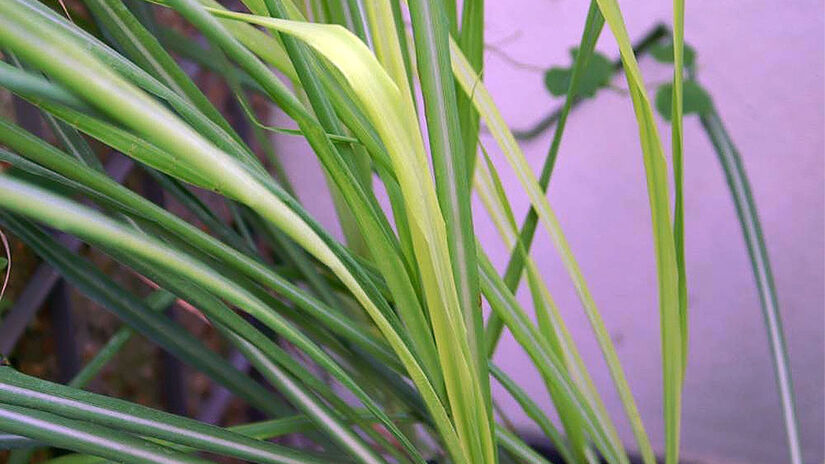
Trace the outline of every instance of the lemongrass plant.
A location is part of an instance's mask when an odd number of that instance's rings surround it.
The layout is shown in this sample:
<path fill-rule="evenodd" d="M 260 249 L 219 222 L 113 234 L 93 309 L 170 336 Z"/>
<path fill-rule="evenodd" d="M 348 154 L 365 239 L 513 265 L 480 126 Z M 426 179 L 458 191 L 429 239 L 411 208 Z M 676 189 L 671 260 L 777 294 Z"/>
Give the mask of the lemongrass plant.
<path fill-rule="evenodd" d="M 494 414 L 490 380 L 500 381 L 568 463 L 629 463 L 629 456 L 528 249 L 539 224 L 550 236 L 580 296 L 635 437 L 634 447 L 646 464 L 657 461 L 615 349 L 560 224 L 545 195 L 577 85 L 605 25 L 619 47 L 639 132 L 640 160 L 645 166 L 659 286 L 666 463 L 678 463 L 681 393 L 687 348 L 687 301 L 683 234 L 682 149 L 683 1 L 673 0 L 674 65 L 672 175 L 655 124 L 653 110 L 616 0 L 594 0 L 589 7 L 561 116 L 544 169 L 537 178 L 483 83 L 483 1 L 378 0 L 346 1 L 243 0 L 244 10 L 229 10 L 214 0 L 83 0 L 84 11 L 72 10 L 76 2 L 0 1 L 0 85 L 40 110 L 59 142 L 56 146 L 7 119 L 0 120 L 0 224 L 54 267 L 69 284 L 119 317 L 126 326 L 65 386 L 24 375 L 8 365 L 0 369 L 0 444 L 19 459 L 32 447 L 50 446 L 74 451 L 54 462 L 195 463 L 219 455 L 259 463 L 423 463 L 430 459 L 452 463 L 547 462 Z M 82 390 L 135 331 L 140 333 L 268 416 L 270 420 L 224 428 Z M 223 77 L 261 141 L 268 130 L 305 138 L 323 168 L 346 240 L 340 242 L 304 210 L 274 155 L 265 164 L 177 63 L 170 50 L 197 60 Z M 514 336 L 541 375 L 560 421 L 490 361 L 504 329 Z M 181 217 L 127 188 L 106 173 L 93 146 L 124 154 L 188 211 Z M 263 384 L 241 372 L 162 312 L 176 302 L 202 315 L 261 374 Z M 155 292 L 140 300 L 43 229 L 43 225 L 74 235 L 152 283 Z M 504 276 L 498 274 L 474 232 L 470 198 L 476 192 L 513 252 Z M 517 224 L 495 169 L 484 149 L 506 158 L 533 206 L 522 225 Z M 273 128 L 256 119 L 247 99 L 253 94 L 264 96 L 296 123 L 297 129 Z M 209 50 L 154 19 L 159 9 L 172 10 L 204 37 Z M 205 191 L 222 198 L 233 215 L 231 223 L 204 206 L 199 197 Z M 302 433 L 311 445 L 288 447 L 269 440 L 289 433 Z M 514 296 L 525 275 L 534 308 L 525 308 Z M 384 186 L 392 211 L 383 211 L 372 186 L 375 179 Z M 497 147 L 480 147 L 478 133 L 482 122 L 495 138 Z M 485 322 L 483 303 L 491 310 Z"/>

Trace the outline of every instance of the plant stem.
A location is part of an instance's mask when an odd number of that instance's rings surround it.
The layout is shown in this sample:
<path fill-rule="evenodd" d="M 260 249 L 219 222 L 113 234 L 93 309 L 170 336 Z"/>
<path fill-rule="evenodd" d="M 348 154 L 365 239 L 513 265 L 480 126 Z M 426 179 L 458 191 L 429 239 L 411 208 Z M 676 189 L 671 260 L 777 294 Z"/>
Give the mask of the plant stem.
<path fill-rule="evenodd" d="M 548 129 L 557 123 L 563 111 L 563 107 L 552 111 L 535 124 L 529 128 L 521 130 L 513 130 L 514 137 L 518 140 L 531 140 L 542 134 Z M 650 47 L 658 42 L 662 39 L 670 36 L 670 32 L 667 26 L 663 24 L 659 24 L 649 31 L 633 48 L 635 55 L 638 57 L 646 53 Z M 623 69 L 621 59 L 616 59 L 613 63 L 613 68 L 615 74 Z M 578 106 L 583 100 L 576 98 L 572 104 L 573 107 Z"/>

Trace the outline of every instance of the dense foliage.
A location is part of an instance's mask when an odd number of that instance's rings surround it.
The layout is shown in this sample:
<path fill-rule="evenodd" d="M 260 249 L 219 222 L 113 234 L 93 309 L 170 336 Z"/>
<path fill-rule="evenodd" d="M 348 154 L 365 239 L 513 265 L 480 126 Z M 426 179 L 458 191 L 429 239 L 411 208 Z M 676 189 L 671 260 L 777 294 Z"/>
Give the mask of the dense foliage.
<path fill-rule="evenodd" d="M 4 448 L 17 448 L 10 459 L 25 460 L 31 448 L 46 445 L 75 451 L 54 461 L 194 463 L 207 460 L 194 450 L 261 463 L 423 463 L 431 459 L 457 463 L 546 462 L 494 413 L 489 383 L 496 378 L 540 428 L 566 463 L 629 462 L 628 454 L 529 251 L 538 225 L 550 236 L 577 291 L 629 421 L 642 461 L 657 461 L 614 346 L 560 224 L 545 196 L 571 107 L 609 82 L 615 66 L 593 50 L 603 30 L 609 30 L 619 47 L 646 174 L 659 288 L 666 463 L 678 463 L 681 395 L 688 345 L 682 174 L 682 115 L 713 116 L 712 102 L 691 76 L 695 54 L 683 45 L 683 1 L 674 0 L 672 44 L 661 44 L 651 53 L 673 67 L 673 82 L 656 92 L 656 106 L 672 123 L 671 163 L 667 161 L 646 87 L 616 0 L 592 0 L 571 66 L 547 72 L 547 89 L 565 99 L 543 169 L 536 177 L 482 82 L 484 1 L 392 0 L 340 1 L 243 0 L 243 8 L 229 9 L 214 0 L 89 0 L 57 3 L 32 0 L 4 0 L 0 2 L 0 85 L 39 110 L 55 138 L 52 144 L 22 123 L 0 118 L 0 224 L 57 270 L 66 282 L 113 313 L 127 325 L 65 386 L 0 367 L 0 429 Z M 224 428 L 83 390 L 135 330 L 272 419 Z M 324 169 L 345 239 L 341 242 L 304 210 L 280 164 L 266 134 L 273 131 L 304 138 Z M 505 328 L 512 334 L 540 373 L 559 418 L 558 424 L 490 359 Z M 260 373 L 261 382 L 243 373 L 162 312 L 175 303 L 206 319 L 229 345 Z M 46 226 L 77 237 L 142 278 L 155 292 L 142 300 L 46 230 Z M 183 58 L 219 75 L 242 109 L 247 131 L 229 123 L 179 64 Z M 513 253 L 503 276 L 494 268 L 473 228 L 471 194 L 477 193 Z M 506 159 L 532 203 L 529 214 L 518 224 L 487 150 Z M 125 186 L 112 170 L 124 162 L 146 173 L 155 189 L 183 206 L 174 212 L 146 190 L 142 196 Z M 275 128 L 257 119 L 250 98 L 267 99 L 295 122 L 296 129 Z M 534 306 L 529 311 L 514 296 L 524 277 Z M 482 123 L 498 143 L 495 149 L 478 145 Z M 269 439 L 297 432 L 305 439 L 290 447 Z M 391 211 L 382 208 L 373 183 L 382 183 Z M 220 203 L 230 217 L 219 215 L 203 199 Z M 171 28 L 158 14 L 175 18 L 186 27 Z M 783 367 L 780 325 L 777 363 Z"/>

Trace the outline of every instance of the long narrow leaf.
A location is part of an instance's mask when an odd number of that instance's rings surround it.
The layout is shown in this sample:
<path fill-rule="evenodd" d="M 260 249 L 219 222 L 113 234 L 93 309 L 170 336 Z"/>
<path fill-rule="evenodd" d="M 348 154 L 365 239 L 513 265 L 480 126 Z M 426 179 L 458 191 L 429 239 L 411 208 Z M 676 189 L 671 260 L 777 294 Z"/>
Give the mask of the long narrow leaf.
<path fill-rule="evenodd" d="M 448 17 L 442 2 L 426 0 L 411 0 L 409 4 L 415 42 L 416 60 L 423 97 L 438 201 L 445 223 L 453 277 L 455 281 L 459 306 L 462 313 L 471 355 L 475 364 L 475 383 L 480 384 L 482 396 L 474 401 L 482 406 L 472 415 L 465 417 L 466 422 L 459 427 L 459 435 L 478 436 L 481 442 L 471 448 L 471 460 L 495 463 L 497 457 L 492 440 L 492 407 L 487 370 L 482 315 L 478 304 L 479 294 L 475 239 L 470 201 L 470 188 L 466 157 L 458 111 L 455 87 L 450 66 Z M 477 392 L 467 388 L 467 395 L 471 398 Z"/>
<path fill-rule="evenodd" d="M 602 13 L 614 36 L 619 47 L 625 73 L 639 128 L 639 135 L 645 168 L 653 231 L 659 292 L 663 382 L 663 405 L 666 441 L 666 463 L 673 464 L 678 462 L 680 445 L 681 399 L 684 359 L 682 351 L 687 342 L 682 339 L 687 330 L 683 322 L 685 315 L 680 300 L 680 288 L 679 265 L 670 214 L 668 186 L 667 166 L 653 113 L 617 0 L 596 0 Z"/>
<path fill-rule="evenodd" d="M 0 404 L 0 429 L 35 439 L 55 446 L 80 452 L 92 454 L 121 462 L 139 464 L 155 463 L 170 464 L 205 464 L 209 461 L 182 453 L 148 442 L 127 434 L 115 432 L 107 428 L 42 412 L 32 409 Z"/>
<path fill-rule="evenodd" d="M 724 126 L 718 114 L 714 108 L 711 113 L 700 116 L 701 123 L 715 149 L 726 178 L 737 213 L 749 255 L 756 285 L 758 290 L 763 317 L 768 337 L 781 408 L 782 408 L 790 462 L 794 464 L 802 464 L 802 458 L 794 390 L 788 354 L 776 290 L 768 253 L 756 205 L 741 156 Z"/>
<path fill-rule="evenodd" d="M 0 216 L 1 223 L 23 240 L 55 268 L 59 270 L 62 276 L 81 292 L 111 311 L 140 333 L 201 371 L 260 409 L 274 416 L 290 411 L 271 399 L 266 390 L 239 372 L 179 326 L 170 323 L 168 319 L 146 308 L 139 299 L 124 291 L 101 272 L 59 244 L 52 238 L 32 224 L 2 212 Z"/>
<path fill-rule="evenodd" d="M 451 44 L 454 71 L 465 92 L 470 95 L 478 110 L 527 193 L 540 221 L 549 234 L 575 287 L 580 300 L 599 344 L 639 445 L 641 450 L 649 450 L 649 459 L 653 458 L 652 450 L 626 377 L 619 361 L 614 345 L 565 236 L 558 220 L 542 191 L 521 150 L 501 116 L 486 88 L 479 81 L 455 44 Z M 664 246 L 673 245 L 672 234 Z M 669 230 L 670 226 L 669 222 L 661 226 Z"/>
<path fill-rule="evenodd" d="M 684 34 L 684 21 L 685 9 L 684 0 L 673 0 L 673 35 L 674 72 L 672 96 L 671 128 L 672 156 L 674 187 L 674 213 L 673 224 L 674 244 L 678 277 L 678 295 L 681 330 L 682 352 L 682 377 L 687 366 L 688 348 L 688 303 L 685 256 L 684 216 L 683 131 L 682 119 L 683 113 Z"/>
<path fill-rule="evenodd" d="M 7 404 L 30 408 L 74 419 L 93 423 L 143 436 L 150 436 L 220 454 L 265 463 L 318 463 L 326 461 L 267 442 L 257 441 L 212 425 L 203 424 L 193 420 L 96 394 L 48 382 L 21 374 L 10 367 L 0 367 L 0 401 Z"/>

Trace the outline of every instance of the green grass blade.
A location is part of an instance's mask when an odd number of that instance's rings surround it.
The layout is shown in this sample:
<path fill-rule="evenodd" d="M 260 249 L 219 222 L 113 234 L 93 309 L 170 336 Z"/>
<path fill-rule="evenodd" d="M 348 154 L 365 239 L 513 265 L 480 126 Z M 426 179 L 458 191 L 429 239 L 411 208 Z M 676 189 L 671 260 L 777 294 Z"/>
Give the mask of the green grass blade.
<path fill-rule="evenodd" d="M 371 238 L 367 243 L 373 247 L 372 255 L 384 257 L 377 262 L 383 269 L 383 274 L 388 280 L 400 309 L 402 319 L 409 328 L 409 333 L 416 351 L 419 355 L 424 369 L 436 391 L 441 392 L 443 382 L 440 370 L 438 369 L 434 343 L 422 309 L 423 302 L 420 302 L 410 278 L 404 271 L 398 251 L 388 239 L 389 226 L 385 223 L 376 223 L 374 219 L 383 220 L 379 214 L 363 215 L 360 207 L 355 212 L 360 214 L 361 220 L 360 224 L 368 229 L 364 231 L 364 235 Z M 344 168 L 330 167 L 327 171 L 330 175 L 337 176 L 338 184 L 342 191 L 358 194 L 351 189 L 358 183 L 342 179 L 340 175 L 348 171 Z M 318 141 L 313 147 L 325 165 L 336 162 L 340 164 L 335 155 L 322 141 Z M 313 140 L 311 136 L 316 130 L 305 125 L 305 130 L 312 145 Z M 232 17 L 231 13 L 213 9 L 209 9 L 214 14 Z M 379 211 L 374 202 L 363 202 L 375 211 Z M 293 115 L 301 126 L 301 114 Z M 356 198 L 350 194 L 349 199 L 351 206 Z M 362 135 L 370 131 L 356 131 L 356 135 Z M 330 79 L 325 79 L 325 86 L 331 85 Z M 347 107 L 339 102 L 338 109 Z M 292 11 L 289 16 L 295 16 Z"/>
<path fill-rule="evenodd" d="M 393 6 L 393 0 L 378 0 L 365 3 L 366 17 L 370 28 L 372 48 L 378 60 L 398 87 L 403 97 L 413 98 L 413 84 L 411 78 L 411 73 L 409 57 L 405 58 L 402 42 L 404 30 L 397 27 Z"/>
<path fill-rule="evenodd" d="M 491 161 L 482 146 L 485 161 L 476 168 L 475 183 L 476 191 L 487 209 L 507 247 L 516 251 L 522 255 L 527 255 L 522 244 L 514 241 L 515 220 L 501 182 Z M 549 297 L 549 292 L 541 293 L 541 290 L 546 290 L 534 262 L 529 257 L 525 257 L 527 268 L 527 277 L 539 330 L 545 335 L 551 348 L 573 374 L 570 361 L 566 351 L 562 348 L 555 327 L 551 324 L 548 306 L 556 307 Z M 588 462 L 586 453 L 589 447 L 581 422 L 575 410 L 561 398 L 557 388 L 551 380 L 543 376 L 544 383 L 561 421 L 576 457 L 572 462 Z"/>
<path fill-rule="evenodd" d="M 559 222 L 542 191 L 521 150 L 500 114 L 487 90 L 474 73 L 456 45 L 452 44 L 454 72 L 466 93 L 471 96 L 475 105 L 527 193 L 539 219 L 549 234 L 576 289 L 578 295 L 598 342 L 642 453 L 649 459 L 654 459 L 644 427 L 627 380 L 616 353 L 615 348 L 577 262 L 564 235 Z M 662 226 L 669 230 L 670 226 L 669 222 Z M 672 235 L 670 235 L 669 246 L 673 244 Z"/>
<path fill-rule="evenodd" d="M 673 0 L 673 34 L 674 74 L 673 82 L 671 124 L 672 158 L 674 185 L 674 211 L 673 223 L 674 245 L 678 277 L 678 297 L 681 329 L 682 375 L 684 382 L 684 372 L 687 366 L 688 348 L 688 306 L 687 283 L 685 260 L 684 214 L 683 135 L 683 88 L 684 66 L 684 0 Z"/>
<path fill-rule="evenodd" d="M 294 66 L 302 87 L 319 122 L 326 132 L 339 136 L 346 135 L 344 128 L 337 116 L 330 100 L 324 91 L 321 81 L 315 74 L 320 68 L 304 44 L 289 36 L 281 36 L 280 38 Z M 331 179 L 334 204 L 348 244 L 360 254 L 368 255 L 368 246 L 358 225 L 359 221 L 349 206 L 346 198 L 333 179 Z M 377 202 L 372 195 L 371 172 L 369 168 L 369 158 L 349 144 L 341 144 L 336 147 L 340 156 L 352 172 L 351 178 L 358 182 L 364 197 L 369 196 L 368 201 Z M 263 0 L 269 15 L 282 18 L 287 16 L 287 11 L 279 0 Z M 377 207 L 373 211 L 380 211 Z M 327 173 L 329 179 L 331 174 Z"/>
<path fill-rule="evenodd" d="M 385 462 L 362 440 L 326 406 L 303 388 L 287 373 L 269 359 L 253 345 L 239 337 L 226 334 L 264 376 L 295 404 L 302 405 L 305 412 L 318 424 L 322 424 L 332 438 L 336 440 L 342 448 L 349 450 L 363 462 Z M 306 407 L 310 404 L 314 407 Z"/>
<path fill-rule="evenodd" d="M 4 226 L 22 240 L 59 271 L 64 278 L 82 293 L 114 313 L 132 328 L 179 358 L 207 375 L 237 395 L 268 414 L 276 416 L 289 412 L 272 399 L 269 393 L 249 378 L 243 375 L 229 364 L 180 327 L 172 323 L 166 318 L 146 308 L 140 300 L 121 288 L 93 266 L 64 247 L 31 223 L 0 212 L 0 220 Z"/>
<path fill-rule="evenodd" d="M 207 32 L 266 89 L 272 98 L 277 102 L 296 120 L 325 167 L 327 173 L 335 179 L 336 184 L 344 195 L 363 228 L 362 233 L 368 239 L 372 255 L 383 257 L 377 262 L 392 289 L 404 323 L 410 327 L 409 336 L 431 383 L 438 392 L 441 388 L 440 372 L 437 368 L 435 350 L 425 317 L 414 288 L 402 262 L 399 250 L 389 225 L 374 198 L 368 197 L 353 173 L 325 135 L 323 127 L 308 114 L 294 98 L 288 98 L 269 71 L 227 35 L 220 32 L 213 24 L 211 29 L 201 27 Z M 234 18 L 256 18 L 263 23 L 300 24 L 295 22 L 256 16 L 234 14 L 222 10 L 208 9 L 213 14 Z M 190 3 L 177 5 L 186 8 L 188 18 L 206 26 L 210 17 Z M 318 26 L 329 28 L 336 26 Z"/>
<path fill-rule="evenodd" d="M 300 86 L 296 72 L 285 50 L 281 41 L 247 24 L 231 20 L 220 20 L 221 24 L 239 41 L 247 48 L 264 61 L 282 73 L 293 83 Z M 246 6 L 253 12 L 257 14 L 265 15 L 267 10 L 263 0 L 245 1 Z M 215 0 L 200 0 L 200 3 L 206 7 L 226 10 L 223 6 Z M 160 1 L 156 3 L 167 4 Z"/>
<path fill-rule="evenodd" d="M 685 341 L 681 340 L 684 331 L 682 320 L 684 313 L 681 309 L 679 267 L 670 215 L 667 166 L 653 113 L 617 0 L 597 0 L 598 5 L 618 44 L 639 129 L 639 136 L 645 167 L 656 257 L 656 266 L 659 285 L 659 296 L 663 374 L 663 405 L 666 441 L 666 464 L 678 463 L 680 446 L 681 396 L 684 359 L 682 351 Z"/>
<path fill-rule="evenodd" d="M 525 464 L 551 464 L 547 459 L 521 440 L 518 436 L 502 427 L 497 427 L 496 432 L 496 438 L 501 447 Z"/>
<path fill-rule="evenodd" d="M 95 17 L 114 38 L 119 46 L 132 61 L 157 78 L 170 89 L 188 100 L 202 113 L 241 143 L 240 138 L 226 120 L 178 65 L 151 32 L 143 26 L 122 1 L 85 0 L 85 3 Z"/>
<path fill-rule="evenodd" d="M 266 440 L 290 434 L 311 432 L 317 428 L 312 419 L 306 415 L 293 415 L 276 419 L 230 426 L 226 430 L 248 437 L 260 440 Z M 45 461 L 51 464 L 67 464 L 71 462 L 77 464 L 90 464 L 99 462 L 104 459 L 98 457 L 78 455 L 63 455 L 65 456 Z M 372 415 L 367 412 L 361 412 L 358 421 L 352 424 L 368 423 Z M 395 421 L 413 421 L 412 417 L 402 414 L 392 416 Z M 190 451 L 190 447 L 170 444 L 175 450 Z M 6 442 L 11 442 L 11 436 Z"/>
<path fill-rule="evenodd" d="M 158 34 L 163 46 L 182 58 L 194 62 L 206 69 L 217 72 L 225 76 L 227 80 L 233 79 L 241 84 L 243 88 L 263 94 L 263 89 L 246 73 L 234 66 L 226 70 L 223 62 L 212 54 L 210 50 L 198 43 L 194 40 L 175 30 L 164 26 L 158 26 Z M 229 73 L 235 74 L 233 76 L 226 75 Z"/>
<path fill-rule="evenodd" d="M 313 421 L 305 415 L 295 415 L 291 416 L 259 422 L 244 424 L 228 427 L 229 430 L 239 434 L 262 440 L 269 439 L 288 434 L 305 432 L 314 429 Z M 367 424 L 372 419 L 372 415 L 366 411 L 359 411 L 360 420 Z M 393 420 L 398 421 L 414 421 L 413 417 L 403 414 L 398 414 L 393 416 Z"/>
<path fill-rule="evenodd" d="M 373 463 L 382 461 L 353 430 L 347 429 L 342 422 L 342 418 L 352 417 L 355 413 L 352 406 L 341 399 L 329 385 L 317 378 L 269 338 L 229 308 L 218 298 L 178 273 L 165 270 L 146 260 L 139 258 L 133 253 L 122 253 L 109 251 L 115 258 L 168 289 L 201 311 L 224 337 L 241 352 L 272 385 L 276 387 L 293 406 L 309 415 L 315 423 L 330 439 L 332 443 L 362 462 Z M 275 300 L 259 290 L 255 296 L 266 300 L 271 309 L 284 312 L 285 308 Z M 235 285 L 245 285 L 244 279 L 222 271 Z"/>
<path fill-rule="evenodd" d="M 558 154 L 567 119 L 575 99 L 576 91 L 589 59 L 593 52 L 597 40 L 600 35 L 604 21 L 596 6 L 592 0 L 586 21 L 582 36 L 574 62 L 567 93 L 547 156 L 546 156 L 538 182 L 543 192 L 547 191 Z M 531 206 L 519 232 L 519 239 L 527 253 L 530 250 L 538 222 L 538 216 L 535 209 Z M 518 287 L 524 267 L 524 263 L 521 254 L 514 253 L 511 257 L 505 270 L 504 279 L 510 289 L 515 291 Z M 488 345 L 488 356 L 494 353 L 501 333 L 502 323 L 494 314 L 489 320 L 486 332 L 486 337 Z"/>
<path fill-rule="evenodd" d="M 36 0 L 10 0 L 10 4 L 24 14 L 27 20 L 35 22 L 42 29 L 47 29 L 53 34 L 57 34 L 65 39 L 72 38 L 82 44 L 84 50 L 105 65 L 145 91 L 165 101 L 195 129 L 219 147 L 234 157 L 246 160 L 246 149 L 209 118 L 204 115 L 187 100 L 164 85 L 138 66 L 120 55 L 95 37 L 87 33 Z"/>
<path fill-rule="evenodd" d="M 0 61 L 0 85 L 12 92 L 19 95 L 24 98 L 44 99 L 48 101 L 52 101 L 82 111 L 87 112 L 94 111 L 86 103 L 64 88 L 51 82 L 44 77 L 35 74 L 11 65 L 3 61 Z"/>
<path fill-rule="evenodd" d="M 266 442 L 254 440 L 235 433 L 229 432 L 217 427 L 124 401 L 45 381 L 21 374 L 10 367 L 0 367 L 0 401 L 6 404 L 29 408 L 81 421 L 88 422 L 146 437 L 154 437 L 223 455 L 264 463 L 281 464 L 320 463 L 324 461 L 296 451 Z"/>
<path fill-rule="evenodd" d="M 81 165 L 39 139 L 0 119 L 0 141 L 35 161 L 63 176 L 102 194 L 98 199 L 106 199 L 106 205 L 125 214 L 151 221 L 192 246 L 214 257 L 239 272 L 274 290 L 323 323 L 338 334 L 363 348 L 390 366 L 397 366 L 397 361 L 387 347 L 367 337 L 357 326 L 347 322 L 339 313 L 281 277 L 266 265 L 217 241 L 203 232 L 103 175 Z M 33 171 L 34 174 L 48 176 L 48 172 Z M 21 166 L 26 171 L 32 167 Z M 14 160 L 7 161 L 15 164 Z"/>
<path fill-rule="evenodd" d="M 521 256 L 526 267 L 527 279 L 533 302 L 539 329 L 547 338 L 553 350 L 563 361 L 576 384 L 587 393 L 602 421 L 606 426 L 614 447 L 622 451 L 620 455 L 624 455 L 624 449 L 599 393 L 596 389 L 561 316 L 559 311 L 548 290 L 534 261 L 527 254 L 522 243 L 518 239 L 516 224 L 503 186 L 492 163 L 482 147 L 482 151 L 485 155 L 485 163 L 481 163 L 477 169 L 475 177 L 476 191 L 499 231 L 501 237 L 507 247 L 514 250 L 513 256 Z M 557 395 L 552 396 L 568 433 L 569 438 L 578 452 L 583 452 L 586 446 L 578 428 L 577 421 L 565 405 L 555 399 Z"/>
<path fill-rule="evenodd" d="M 402 0 L 390 0 L 395 27 L 395 33 L 398 39 L 400 46 L 400 51 L 407 73 L 408 88 L 414 89 L 414 62 L 411 39 L 406 27 L 406 17 L 401 6 Z M 414 101 L 414 105 L 417 103 Z"/>
<path fill-rule="evenodd" d="M 524 411 L 527 416 L 535 422 L 567 463 L 572 464 L 576 462 L 567 442 L 551 421 L 542 410 L 517 383 L 498 367 L 491 364 L 490 369 L 491 373 L 516 401 Z"/>
<path fill-rule="evenodd" d="M 103 246 L 116 254 L 122 261 L 130 255 L 168 272 L 187 276 L 193 282 L 240 308 L 256 318 L 267 327 L 291 342 L 354 394 L 413 455 L 417 453 L 415 449 L 379 407 L 338 363 L 312 341 L 262 301 L 256 293 L 223 276 L 218 269 L 209 266 L 180 251 L 147 236 L 140 236 L 117 223 L 86 208 L 41 190 L 7 178 L 0 176 L 0 191 L 5 192 L 0 204 L 16 212 L 35 216 L 51 225 Z M 231 311 L 212 312 L 209 317 L 216 317 L 220 323 L 231 323 L 234 319 L 238 325 L 242 320 Z M 29 196 L 31 209 L 21 208 L 20 199 Z M 283 360 L 289 362 L 291 357 Z"/>
<path fill-rule="evenodd" d="M 56 138 L 66 149 L 73 156 L 81 160 L 86 164 L 99 170 L 103 170 L 103 166 L 85 139 L 83 139 L 77 131 L 61 121 L 57 121 L 54 117 L 46 112 L 41 112 L 42 116 Z M 25 68 L 13 54 L 12 59 L 19 68 Z"/>
<path fill-rule="evenodd" d="M 618 455 L 619 451 L 612 446 L 606 426 L 595 412 L 585 394 L 576 387 L 567 372 L 563 362 L 553 351 L 548 342 L 538 331 L 521 308 L 513 295 L 506 287 L 485 255 L 479 255 L 482 291 L 492 310 L 497 312 L 504 321 L 518 343 L 524 348 L 536 367 L 546 380 L 553 383 L 554 390 L 558 392 L 565 404 L 574 407 L 596 446 L 608 462 L 623 462 Z"/>
<path fill-rule="evenodd" d="M 111 147 L 155 169 L 184 180 L 189 183 L 212 191 L 217 188 L 216 184 L 202 175 L 195 169 L 184 163 L 178 158 L 159 148 L 155 145 L 108 122 L 80 112 L 45 101 L 31 101 L 43 110 L 69 124 L 75 128 Z"/>
<path fill-rule="evenodd" d="M 125 463 L 144 464 L 151 462 L 167 464 L 205 464 L 209 461 L 172 450 L 140 439 L 128 434 L 116 432 L 102 426 L 69 419 L 32 409 L 0 404 L 0 428 L 9 432 L 25 436 L 57 447 L 95 455 Z"/>
<path fill-rule="evenodd" d="M 0 30 L 0 42 L 28 55 L 26 59 L 49 71 L 52 76 L 96 104 L 102 110 L 168 151 L 182 157 L 190 164 L 219 183 L 218 190 L 238 199 L 268 221 L 276 225 L 333 271 L 347 287 L 376 323 L 400 358 L 427 403 L 442 436 L 452 449 L 457 449 L 449 420 L 435 391 L 402 337 L 385 317 L 380 305 L 380 297 L 354 266 L 355 262 L 336 244 L 321 234 L 322 230 L 305 215 L 293 201 L 278 192 L 277 186 L 239 165 L 228 156 L 218 150 L 163 108 L 128 84 L 55 30 L 40 28 L 13 3 L 2 3 L 0 20 L 9 19 Z M 100 91 L 108 94 L 105 103 L 99 100 Z"/>
<path fill-rule="evenodd" d="M 77 372 L 67 385 L 71 387 L 79 388 L 83 388 L 97 376 L 100 372 L 120 351 L 132 337 L 135 333 L 134 330 L 127 326 L 123 326 L 114 333 L 109 339 L 97 352 L 94 357 L 85 364 L 81 370 Z M 155 312 L 159 313 L 169 308 L 175 299 L 173 295 L 168 292 L 162 290 L 158 290 L 145 298 L 144 302 L 148 308 Z"/>
<path fill-rule="evenodd" d="M 484 46 L 484 0 L 465 0 L 462 5 L 461 26 L 459 35 L 456 39 L 460 48 L 477 74 L 483 76 Z M 475 168 L 479 130 L 479 116 L 470 100 L 464 93 L 457 91 L 459 117 L 466 156 L 466 170 L 468 174 L 468 179 L 471 179 Z"/>
<path fill-rule="evenodd" d="M 744 166 L 742 158 L 724 126 L 715 108 L 711 113 L 700 116 L 701 122 L 714 147 L 726 177 L 748 251 L 758 291 L 773 363 L 788 445 L 790 462 L 794 464 L 802 464 L 802 458 L 793 382 L 774 280 L 766 245 L 751 187 Z"/>
<path fill-rule="evenodd" d="M 439 204 L 445 223 L 453 277 L 455 281 L 459 306 L 463 316 L 471 354 L 475 363 L 476 382 L 481 386 L 482 397 L 477 399 L 476 416 L 466 417 L 467 423 L 459 429 L 459 434 L 471 434 L 481 440 L 471 457 L 472 461 L 496 462 L 497 455 L 492 440 L 492 407 L 487 369 L 482 316 L 480 305 L 475 239 L 470 201 L 470 189 L 468 172 L 449 53 L 449 23 L 444 6 L 440 1 L 410 0 L 409 6 L 414 38 L 418 73 L 423 96 L 429 143 Z"/>
<path fill-rule="evenodd" d="M 473 417 L 482 397 L 479 383 L 472 380 L 475 376 L 463 321 L 452 276 L 445 227 L 432 185 L 425 175 L 428 171 L 425 153 L 413 110 L 400 94 L 397 87 L 367 48 L 354 36 L 336 27 L 223 12 L 215 13 L 258 24 L 299 37 L 332 62 L 347 80 L 376 128 L 393 160 L 394 169 L 405 197 L 417 201 L 407 201 L 408 216 L 413 222 L 413 237 L 427 300 L 451 406 L 459 424 L 466 424 L 466 418 Z M 474 447 L 464 441 L 464 454 Z"/>

